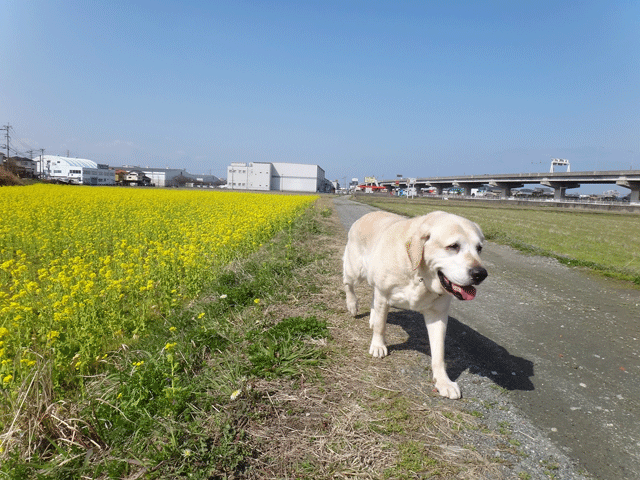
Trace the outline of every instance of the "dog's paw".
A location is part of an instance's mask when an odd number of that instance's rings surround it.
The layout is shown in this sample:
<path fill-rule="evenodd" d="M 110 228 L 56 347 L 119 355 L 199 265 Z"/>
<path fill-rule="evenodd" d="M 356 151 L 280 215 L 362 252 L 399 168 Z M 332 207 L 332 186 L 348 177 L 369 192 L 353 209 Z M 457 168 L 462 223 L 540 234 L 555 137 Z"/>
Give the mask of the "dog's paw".
<path fill-rule="evenodd" d="M 375 344 L 372 342 L 370 346 L 370 348 L 369 353 L 375 358 L 382 358 L 386 356 L 388 352 L 387 347 L 383 344 Z"/>
<path fill-rule="evenodd" d="M 461 398 L 461 391 L 457 383 L 452 381 L 448 380 L 441 380 L 437 381 L 435 386 L 441 396 L 446 397 L 452 399 L 457 399 Z"/>
<path fill-rule="evenodd" d="M 357 316 L 357 302 L 355 301 L 353 302 L 347 302 L 347 309 L 352 316 Z"/>

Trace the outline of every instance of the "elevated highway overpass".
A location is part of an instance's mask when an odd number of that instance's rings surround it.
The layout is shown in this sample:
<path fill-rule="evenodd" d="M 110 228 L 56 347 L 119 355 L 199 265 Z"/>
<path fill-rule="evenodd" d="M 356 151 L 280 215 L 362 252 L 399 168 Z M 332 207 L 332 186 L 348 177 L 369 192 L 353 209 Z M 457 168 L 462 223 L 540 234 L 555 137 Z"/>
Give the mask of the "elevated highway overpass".
<path fill-rule="evenodd" d="M 628 170 L 624 171 L 563 172 L 507 174 L 492 174 L 444 177 L 429 177 L 417 178 L 414 185 L 417 188 L 435 188 L 439 195 L 443 190 L 454 187 L 464 189 L 465 195 L 471 195 L 471 189 L 487 185 L 500 189 L 502 198 L 509 197 L 513 188 L 520 188 L 527 184 L 540 184 L 554 189 L 554 199 L 559 200 L 564 199 L 566 189 L 577 188 L 585 184 L 613 184 L 631 189 L 630 202 L 635 203 L 640 202 L 640 170 Z M 404 188 L 409 186 L 409 178 L 383 180 L 380 184 L 390 189 L 398 186 Z"/>

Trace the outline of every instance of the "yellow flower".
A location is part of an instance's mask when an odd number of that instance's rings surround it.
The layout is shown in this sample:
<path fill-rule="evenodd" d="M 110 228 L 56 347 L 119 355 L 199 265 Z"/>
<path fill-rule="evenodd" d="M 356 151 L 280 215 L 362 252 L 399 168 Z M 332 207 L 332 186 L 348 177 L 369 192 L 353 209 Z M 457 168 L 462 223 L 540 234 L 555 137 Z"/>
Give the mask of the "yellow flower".
<path fill-rule="evenodd" d="M 167 343 L 164 348 L 166 351 L 170 351 L 174 349 L 177 344 L 178 343 L 175 342 L 171 343 Z"/>
<path fill-rule="evenodd" d="M 54 331 L 50 331 L 46 336 L 48 341 L 52 343 L 53 342 L 57 339 L 59 338 L 60 332 L 58 331 L 52 330 Z"/>
<path fill-rule="evenodd" d="M 256 298 L 255 300 L 254 298 L 254 303 L 257 304 L 259 304 L 260 303 L 260 299 Z"/>
<path fill-rule="evenodd" d="M 7 384 L 11 382 L 13 378 L 13 376 L 12 375 L 8 375 L 3 378 L 3 384 Z"/>
<path fill-rule="evenodd" d="M 20 363 L 24 364 L 28 367 L 30 367 L 36 364 L 36 361 L 31 359 L 25 358 L 24 358 L 20 360 Z"/>
<path fill-rule="evenodd" d="M 0 338 L 2 338 L 10 333 L 8 329 L 4 327 L 0 327 Z"/>
<path fill-rule="evenodd" d="M 241 393 L 241 391 L 242 390 L 238 389 L 231 393 L 230 400 L 233 401 L 237 399 Z"/>
<path fill-rule="evenodd" d="M 169 328 L 170 333 L 171 332 L 174 332 L 178 329 L 174 326 L 173 326 Z"/>
<path fill-rule="evenodd" d="M 203 312 L 199 314 L 197 318 L 200 319 L 204 317 L 205 315 L 205 313 Z"/>

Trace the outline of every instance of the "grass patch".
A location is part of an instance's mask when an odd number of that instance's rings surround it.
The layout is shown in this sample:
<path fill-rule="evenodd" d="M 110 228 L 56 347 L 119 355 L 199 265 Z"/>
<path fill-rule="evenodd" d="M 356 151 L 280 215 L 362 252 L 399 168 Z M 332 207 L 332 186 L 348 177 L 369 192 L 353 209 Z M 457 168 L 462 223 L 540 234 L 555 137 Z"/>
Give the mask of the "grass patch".
<path fill-rule="evenodd" d="M 396 478 L 400 479 L 421 478 L 431 478 L 438 476 L 442 473 L 439 469 L 439 462 L 429 456 L 424 445 L 422 443 L 414 441 L 408 441 L 399 445 L 399 457 L 397 463 L 394 467 L 387 469 L 384 473 L 384 478 Z"/>
<path fill-rule="evenodd" d="M 423 215 L 435 210 L 443 210 L 466 217 L 480 225 L 487 239 L 495 242 L 508 245 L 525 253 L 552 257 L 566 265 L 584 267 L 609 277 L 625 280 L 640 286 L 640 253 L 636 247 L 640 233 L 640 223 L 637 215 L 624 213 L 573 211 L 548 208 L 535 208 L 500 205 L 475 204 L 471 202 L 449 201 L 422 198 L 402 202 L 391 199 L 383 199 L 361 195 L 357 200 L 388 211 L 409 216 Z"/>
<path fill-rule="evenodd" d="M 251 364 L 247 371 L 251 375 L 263 378 L 271 378 L 281 376 L 295 376 L 301 374 L 304 367 L 317 366 L 325 356 L 324 350 L 317 348 L 319 343 L 308 341 L 327 338 L 329 334 L 325 321 L 320 321 L 315 316 L 305 318 L 299 317 L 287 318 L 263 332 L 253 330 L 247 336 L 251 343 L 248 349 L 248 357 Z"/>

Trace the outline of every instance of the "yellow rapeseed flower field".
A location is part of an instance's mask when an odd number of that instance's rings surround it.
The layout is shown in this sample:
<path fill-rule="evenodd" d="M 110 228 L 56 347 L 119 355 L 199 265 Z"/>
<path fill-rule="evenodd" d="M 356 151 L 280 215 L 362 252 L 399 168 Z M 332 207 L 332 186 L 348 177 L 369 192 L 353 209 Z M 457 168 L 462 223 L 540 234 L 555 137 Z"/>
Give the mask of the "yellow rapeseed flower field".
<path fill-rule="evenodd" d="M 26 375 L 39 359 L 53 362 L 54 371 L 88 373 L 108 348 L 130 340 L 143 333 L 151 321 L 186 298 L 193 298 L 215 273 L 215 269 L 236 257 L 254 250 L 308 207 L 317 197 L 228 192 L 36 185 L 27 187 L 0 187 L 0 358 L 0 389 L 9 388 Z"/>

